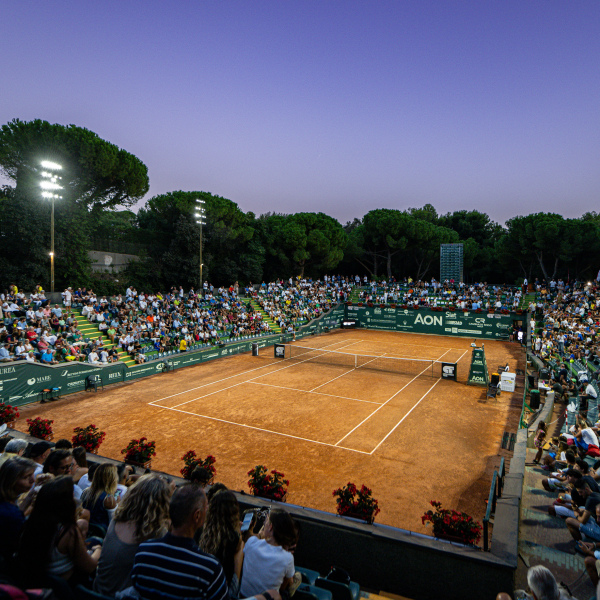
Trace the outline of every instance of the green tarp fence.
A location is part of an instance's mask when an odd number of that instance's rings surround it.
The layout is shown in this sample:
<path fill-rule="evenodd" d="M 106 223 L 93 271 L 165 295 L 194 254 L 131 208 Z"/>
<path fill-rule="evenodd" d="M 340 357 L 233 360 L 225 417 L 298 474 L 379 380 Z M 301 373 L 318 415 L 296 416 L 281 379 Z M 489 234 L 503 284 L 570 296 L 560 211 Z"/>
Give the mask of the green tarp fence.
<path fill-rule="evenodd" d="M 347 305 L 347 318 L 355 320 L 359 323 L 361 327 L 393 331 L 461 337 L 471 337 L 475 339 L 508 339 L 513 323 L 514 316 L 510 314 L 491 313 L 468 311 L 435 311 L 428 309 L 406 309 L 376 306 L 367 306 Z"/>

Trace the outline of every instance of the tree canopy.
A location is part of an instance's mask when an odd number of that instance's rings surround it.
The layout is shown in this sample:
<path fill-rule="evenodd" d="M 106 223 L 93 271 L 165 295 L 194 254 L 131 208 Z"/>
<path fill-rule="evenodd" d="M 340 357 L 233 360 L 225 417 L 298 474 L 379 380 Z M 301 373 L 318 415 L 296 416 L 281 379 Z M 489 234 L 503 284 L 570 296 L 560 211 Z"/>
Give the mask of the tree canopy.
<path fill-rule="evenodd" d="M 132 205 L 146 194 L 149 188 L 147 168 L 138 158 L 101 138 L 87 129 L 71 125 L 65 126 L 41 120 L 26 122 L 16 119 L 0 127 L 0 173 L 16 183 L 17 191 L 31 197 L 38 195 L 42 160 L 49 160 L 61 165 L 61 184 L 64 188 L 63 197 L 84 206 L 89 209 Z"/>

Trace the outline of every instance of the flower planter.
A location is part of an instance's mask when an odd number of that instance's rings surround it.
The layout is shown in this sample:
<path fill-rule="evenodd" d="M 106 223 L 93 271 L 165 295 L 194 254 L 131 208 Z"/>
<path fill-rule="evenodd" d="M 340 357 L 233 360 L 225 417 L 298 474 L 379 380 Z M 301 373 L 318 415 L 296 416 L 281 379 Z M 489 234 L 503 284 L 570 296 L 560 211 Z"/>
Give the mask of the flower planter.
<path fill-rule="evenodd" d="M 127 464 L 145 469 L 150 469 L 151 467 L 151 463 L 152 463 L 151 459 L 145 462 L 141 462 L 135 461 L 131 459 L 126 458 L 124 462 Z"/>
<path fill-rule="evenodd" d="M 348 512 L 341 516 L 348 517 L 350 517 L 355 519 L 360 520 L 366 523 L 371 524 L 374 522 L 374 517 L 373 515 L 367 516 L 361 513 L 356 513 Z"/>
<path fill-rule="evenodd" d="M 458 543 L 466 545 L 471 545 L 469 544 L 463 540 L 463 538 L 459 536 L 442 533 L 436 533 L 434 530 L 434 536 L 437 538 L 456 543 Z"/>

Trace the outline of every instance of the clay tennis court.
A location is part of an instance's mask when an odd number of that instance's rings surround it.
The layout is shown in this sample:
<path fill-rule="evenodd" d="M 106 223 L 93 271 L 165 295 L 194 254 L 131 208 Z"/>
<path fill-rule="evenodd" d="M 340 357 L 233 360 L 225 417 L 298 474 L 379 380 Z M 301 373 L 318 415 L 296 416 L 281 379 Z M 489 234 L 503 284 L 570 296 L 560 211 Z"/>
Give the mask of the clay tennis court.
<path fill-rule="evenodd" d="M 431 499 L 442 501 L 445 506 L 465 511 L 480 519 L 483 515 L 493 468 L 497 466 L 502 432 L 517 429 L 523 391 L 486 400 L 484 388 L 465 385 L 471 358 L 470 339 L 363 330 L 345 330 L 305 339 L 297 344 L 321 350 L 290 360 L 275 359 L 272 347 L 262 349 L 258 358 L 247 354 L 216 360 L 129 383 L 113 385 L 102 392 L 82 392 L 45 406 L 37 404 L 24 407 L 16 429 L 26 430 L 25 418 L 40 415 L 54 420 L 55 439 L 72 436 L 72 428 L 92 423 L 108 433 L 99 453 L 117 460 L 131 438 L 145 436 L 157 443 L 157 455 L 151 463 L 155 469 L 178 475 L 183 464 L 180 457 L 191 448 L 203 457 L 210 453 L 216 457 L 217 478 L 233 490 L 247 490 L 247 471 L 259 463 L 283 471 L 290 481 L 288 502 L 335 513 L 334 489 L 351 481 L 371 487 L 381 509 L 376 522 L 427 533 L 420 520 Z M 332 351 L 373 357 L 402 358 L 458 362 L 458 382 L 439 379 L 425 363 L 422 375 L 412 362 L 408 374 L 359 367 L 319 364 L 312 359 Z M 485 341 L 486 359 L 491 371 L 508 362 L 512 370 L 525 367 L 521 347 L 515 343 Z"/>

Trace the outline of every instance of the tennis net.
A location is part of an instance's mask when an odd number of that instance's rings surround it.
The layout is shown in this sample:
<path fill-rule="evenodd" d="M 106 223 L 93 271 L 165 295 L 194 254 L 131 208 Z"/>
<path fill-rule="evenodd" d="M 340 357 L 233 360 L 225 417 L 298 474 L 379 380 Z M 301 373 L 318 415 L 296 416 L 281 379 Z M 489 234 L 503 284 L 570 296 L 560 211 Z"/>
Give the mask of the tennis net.
<path fill-rule="evenodd" d="M 441 363 L 431 359 L 413 359 L 353 354 L 286 344 L 285 349 L 285 358 L 301 362 L 334 366 L 352 369 L 365 369 L 377 371 L 411 375 L 427 375 L 440 378 L 441 374 Z"/>

